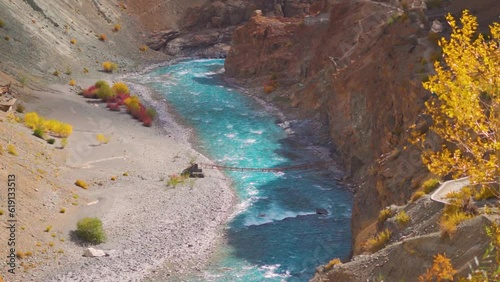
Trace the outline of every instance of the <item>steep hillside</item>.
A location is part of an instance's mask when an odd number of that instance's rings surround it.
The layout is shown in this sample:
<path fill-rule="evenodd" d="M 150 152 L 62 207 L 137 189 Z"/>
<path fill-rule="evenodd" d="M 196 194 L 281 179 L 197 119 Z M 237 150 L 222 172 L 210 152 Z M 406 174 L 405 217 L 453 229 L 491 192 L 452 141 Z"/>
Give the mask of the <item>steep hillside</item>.
<path fill-rule="evenodd" d="M 26 82 L 39 80 L 42 76 L 44 80 L 58 77 L 53 75 L 54 71 L 59 71 L 59 78 L 69 81 L 69 77 L 84 74 L 84 67 L 90 72 L 96 72 L 102 69 L 101 65 L 103 61 L 113 61 L 119 64 L 119 71 L 129 71 L 143 60 L 164 58 L 150 52 L 140 52 L 139 47 L 144 44 L 145 38 L 138 36 L 142 30 L 142 26 L 132 17 L 128 13 L 126 6 L 121 6 L 110 0 L 77 1 L 73 0 L 39 1 L 35 0 L 24 1 L 1 1 L 0 6 L 0 19 L 4 23 L 4 27 L 0 29 L 0 47 L 2 51 L 0 55 L 1 69 L 15 75 Z M 98 40 L 101 35 L 105 36 L 106 40 Z"/>

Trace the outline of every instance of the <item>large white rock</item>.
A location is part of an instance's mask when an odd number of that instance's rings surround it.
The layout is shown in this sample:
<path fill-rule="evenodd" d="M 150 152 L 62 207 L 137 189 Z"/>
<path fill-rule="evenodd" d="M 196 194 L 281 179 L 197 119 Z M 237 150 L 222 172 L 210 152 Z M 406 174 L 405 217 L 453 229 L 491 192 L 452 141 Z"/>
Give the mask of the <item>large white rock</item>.
<path fill-rule="evenodd" d="M 88 257 L 101 257 L 106 255 L 104 251 L 102 250 L 91 248 L 87 248 L 84 252 L 83 256 Z"/>
<path fill-rule="evenodd" d="M 439 33 L 443 31 L 443 26 L 441 22 L 437 20 L 434 20 L 431 28 L 431 31 L 435 33 Z"/>

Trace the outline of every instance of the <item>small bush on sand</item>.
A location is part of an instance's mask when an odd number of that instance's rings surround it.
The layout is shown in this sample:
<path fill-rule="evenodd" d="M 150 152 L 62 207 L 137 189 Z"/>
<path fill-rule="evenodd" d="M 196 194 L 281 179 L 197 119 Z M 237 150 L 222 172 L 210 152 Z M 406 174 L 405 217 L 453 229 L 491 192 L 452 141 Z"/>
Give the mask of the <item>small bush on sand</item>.
<path fill-rule="evenodd" d="M 107 36 L 104 34 L 100 34 L 99 36 L 99 40 L 104 42 L 105 41 L 107 40 Z"/>
<path fill-rule="evenodd" d="M 394 218 L 396 223 L 400 226 L 405 226 L 409 224 L 411 220 L 410 216 L 403 210 L 404 211 L 400 211 Z"/>
<path fill-rule="evenodd" d="M 105 85 L 109 87 L 109 85 L 106 81 L 102 80 L 97 81 L 94 85 L 94 86 L 98 88 L 99 88 Z"/>
<path fill-rule="evenodd" d="M 472 216 L 464 212 L 460 211 L 449 214 L 445 214 L 441 217 L 440 224 L 440 229 L 442 238 L 447 236 L 451 238 L 457 230 L 457 228 L 458 224 L 466 220 L 471 218 Z"/>
<path fill-rule="evenodd" d="M 75 86 L 76 85 L 76 81 L 73 79 L 71 79 L 68 84 L 71 86 Z"/>
<path fill-rule="evenodd" d="M 7 146 L 7 150 L 9 154 L 16 156 L 18 155 L 17 151 L 14 145 L 13 144 L 10 144 Z"/>
<path fill-rule="evenodd" d="M 25 257 L 25 253 L 21 251 L 17 251 L 16 253 L 16 257 L 19 259 L 24 259 Z"/>
<path fill-rule="evenodd" d="M 89 243 L 98 244 L 102 243 L 106 240 L 106 236 L 103 228 L 102 221 L 98 218 L 91 218 L 87 217 L 82 219 L 77 222 L 77 228 L 76 233 L 79 238 L 84 241 Z"/>
<path fill-rule="evenodd" d="M 75 183 L 75 185 L 84 189 L 88 189 L 88 185 L 85 181 L 81 180 L 77 180 Z"/>
<path fill-rule="evenodd" d="M 96 138 L 100 145 L 101 144 L 106 144 L 110 141 L 110 137 L 107 137 L 103 134 L 101 133 L 96 135 Z"/>
<path fill-rule="evenodd" d="M 383 230 L 385 231 L 380 232 L 375 236 L 367 240 L 364 245 L 364 248 L 371 253 L 373 253 L 383 248 L 389 242 L 392 232 L 388 229 Z"/>
<path fill-rule="evenodd" d="M 44 130 L 38 128 L 33 131 L 33 135 L 41 139 L 44 139 L 45 138 L 45 134 Z"/>
<path fill-rule="evenodd" d="M 55 70 L 52 74 L 55 76 L 59 76 L 60 74 L 61 73 L 57 70 Z"/>
<path fill-rule="evenodd" d="M 47 143 L 52 145 L 53 144 L 54 144 L 56 140 L 53 138 L 51 138 L 47 140 Z"/>
<path fill-rule="evenodd" d="M 0 20 L 0 28 L 4 28 L 5 26 L 5 25 L 4 21 Z"/>
<path fill-rule="evenodd" d="M 129 88 L 128 87 L 125 83 L 121 82 L 115 82 L 112 87 L 112 91 L 116 94 L 129 94 L 130 92 Z"/>
<path fill-rule="evenodd" d="M 139 49 L 141 52 L 145 52 L 149 49 L 147 45 L 141 45 L 139 48 Z"/>
<path fill-rule="evenodd" d="M 67 210 L 63 207 L 64 208 L 61 208 L 59 212 L 61 213 L 65 213 L 66 211 Z"/>
<path fill-rule="evenodd" d="M 377 219 L 378 223 L 382 223 L 384 222 L 391 217 L 392 217 L 393 213 L 391 209 L 392 208 L 386 208 L 380 211 Z"/>
<path fill-rule="evenodd" d="M 67 138 L 62 138 L 60 142 L 61 148 L 65 148 L 67 146 L 68 142 Z"/>
<path fill-rule="evenodd" d="M 115 63 L 108 61 L 102 63 L 103 70 L 108 73 L 112 73 L 112 72 L 117 70 L 118 69 L 118 65 Z"/>
<path fill-rule="evenodd" d="M 70 43 L 74 45 L 75 43 L 76 45 L 76 38 L 75 40 L 74 38 L 70 40 Z"/>
<path fill-rule="evenodd" d="M 427 180 L 422 184 L 423 191 L 427 194 L 428 194 L 436 189 L 440 186 L 440 182 L 438 179 L 432 178 Z"/>
<path fill-rule="evenodd" d="M 24 124 L 28 127 L 32 129 L 36 128 L 39 122 L 40 122 L 40 118 L 37 113 L 33 112 L 29 112 L 24 115 Z"/>
<path fill-rule="evenodd" d="M 425 192 L 421 191 L 418 191 L 416 192 L 412 195 L 411 200 L 413 202 L 417 201 L 417 200 L 426 195 Z"/>
<path fill-rule="evenodd" d="M 3 38 L 7 41 L 10 41 L 10 36 L 6 36 Z"/>
<path fill-rule="evenodd" d="M 176 174 L 172 174 L 174 175 L 170 175 L 168 180 L 167 182 L 167 186 L 170 187 L 175 188 L 180 184 L 181 184 L 188 178 L 185 176 L 180 175 Z"/>
<path fill-rule="evenodd" d="M 117 32 L 121 30 L 121 25 L 119 24 L 115 24 L 112 30 L 113 32 Z"/>
<path fill-rule="evenodd" d="M 23 104 L 19 103 L 20 104 L 17 104 L 16 108 L 16 112 L 20 113 L 24 113 L 25 109 L 25 106 Z"/>
<path fill-rule="evenodd" d="M 44 231 L 44 232 L 48 232 L 46 233 L 50 232 L 51 228 L 52 230 L 52 226 L 47 226 Z"/>
<path fill-rule="evenodd" d="M 115 96 L 115 95 L 109 85 L 105 84 L 100 87 L 97 92 L 97 97 L 101 99 L 102 101 L 106 102 L 110 100 L 111 98 Z"/>

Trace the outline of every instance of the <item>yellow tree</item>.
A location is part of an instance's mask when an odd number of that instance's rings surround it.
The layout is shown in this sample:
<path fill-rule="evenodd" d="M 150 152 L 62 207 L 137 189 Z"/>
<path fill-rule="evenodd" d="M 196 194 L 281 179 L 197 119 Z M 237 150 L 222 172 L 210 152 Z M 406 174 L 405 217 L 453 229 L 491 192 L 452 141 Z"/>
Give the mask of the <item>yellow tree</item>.
<path fill-rule="evenodd" d="M 426 113 L 434 120 L 430 130 L 439 136 L 444 142 L 442 147 L 438 150 L 425 149 L 422 155 L 423 161 L 432 173 L 443 176 L 451 174 L 454 178 L 469 176 L 472 184 L 483 189 L 495 188 L 498 196 L 500 185 L 500 23 L 493 23 L 490 27 L 490 35 L 486 38 L 481 34 L 477 34 L 477 19 L 465 9 L 459 25 L 451 15 L 446 16 L 452 31 L 450 39 L 443 38 L 439 41 L 443 54 L 444 62 L 435 62 L 434 66 L 436 74 L 430 77 L 428 81 L 423 84 L 425 89 L 431 91 L 434 95 L 426 104 Z M 424 134 L 419 140 L 423 146 L 426 138 Z"/>

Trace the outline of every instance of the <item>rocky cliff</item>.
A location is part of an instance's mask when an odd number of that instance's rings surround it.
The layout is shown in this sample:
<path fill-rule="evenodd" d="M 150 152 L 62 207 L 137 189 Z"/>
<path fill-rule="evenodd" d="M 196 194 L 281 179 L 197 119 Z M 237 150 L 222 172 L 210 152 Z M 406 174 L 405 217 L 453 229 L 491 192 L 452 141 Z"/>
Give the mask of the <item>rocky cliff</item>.
<path fill-rule="evenodd" d="M 381 208 L 394 203 L 403 204 L 419 185 L 426 172 L 420 162 L 419 152 L 412 150 L 407 141 L 409 136 L 408 127 L 416 122 L 428 95 L 421 86 L 421 82 L 430 67 L 427 62 L 428 47 L 423 38 L 427 37 L 426 22 L 422 22 L 418 12 L 404 13 L 402 7 L 385 3 L 361 1 L 339 1 L 316 15 L 302 19 L 280 19 L 256 16 L 243 26 L 237 29 L 233 36 L 233 45 L 225 62 L 227 76 L 248 80 L 249 84 L 264 83 L 271 79 L 278 85 L 277 90 L 265 96 L 272 100 L 289 100 L 290 105 L 308 111 L 322 114 L 325 118 L 325 125 L 343 161 L 348 175 L 352 181 L 358 184 L 353 211 L 353 230 L 355 237 L 355 254 L 359 251 L 359 243 L 365 238 L 356 237 L 367 233 L 361 231 L 370 226 Z"/>

